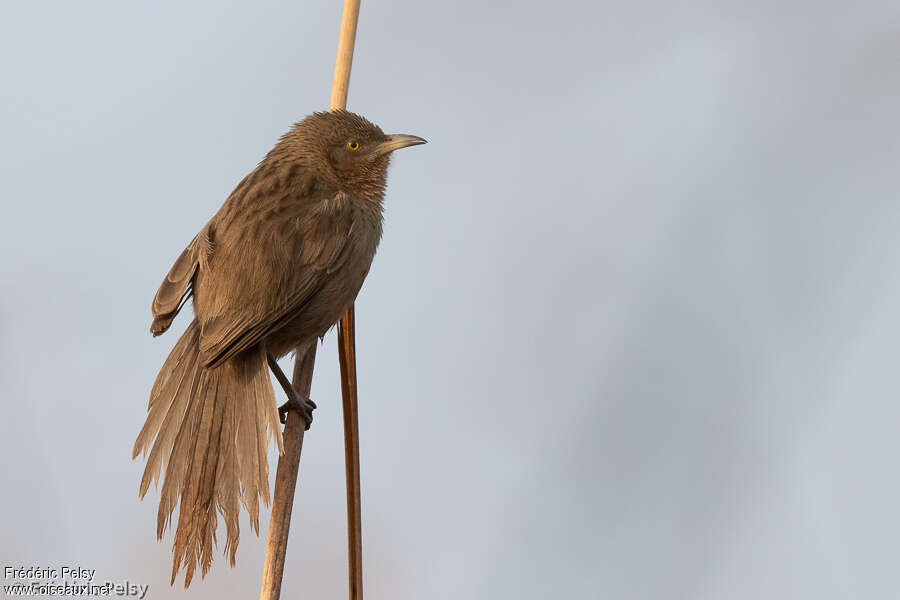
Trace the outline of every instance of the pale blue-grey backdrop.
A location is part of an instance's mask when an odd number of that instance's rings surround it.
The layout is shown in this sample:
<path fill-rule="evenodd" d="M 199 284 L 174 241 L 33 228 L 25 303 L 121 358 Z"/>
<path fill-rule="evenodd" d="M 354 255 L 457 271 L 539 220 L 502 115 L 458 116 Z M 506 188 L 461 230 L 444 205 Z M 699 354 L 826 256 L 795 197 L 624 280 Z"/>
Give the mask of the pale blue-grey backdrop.
<path fill-rule="evenodd" d="M 349 104 L 390 131 L 422 134 L 431 144 L 397 154 L 390 176 L 385 237 L 357 306 L 367 596 L 398 599 L 591 598 L 639 599 L 888 598 L 900 595 L 899 305 L 900 7 L 896 2 L 417 2 L 363 2 Z M 168 586 L 171 537 L 155 542 L 156 493 L 136 498 L 142 463 L 129 460 L 153 378 L 181 329 L 156 341 L 148 335 L 150 298 L 174 258 L 290 123 L 327 106 L 341 2 L 87 2 L 5 3 L 0 20 L 0 395 L 0 515 L 0 566 L 73 564 L 97 569 L 97 579 L 151 584 L 150 598 L 252 598 L 258 594 L 264 542 L 245 527 L 234 570 L 218 555 L 211 574 L 185 594 Z M 331 335 L 320 352 L 312 396 L 321 406 L 305 443 L 283 597 L 336 598 L 346 595 L 343 482 L 336 350 Z"/>

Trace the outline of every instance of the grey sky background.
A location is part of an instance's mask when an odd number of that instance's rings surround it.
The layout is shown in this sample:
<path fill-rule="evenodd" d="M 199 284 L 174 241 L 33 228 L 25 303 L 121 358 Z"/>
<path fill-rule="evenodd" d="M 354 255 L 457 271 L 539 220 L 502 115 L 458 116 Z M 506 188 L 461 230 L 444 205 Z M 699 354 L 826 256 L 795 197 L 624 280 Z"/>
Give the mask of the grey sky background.
<path fill-rule="evenodd" d="M 751 599 L 889 598 L 900 594 L 898 307 L 900 303 L 900 169 L 900 5 L 894 2 L 403 2 L 363 2 L 349 104 L 389 131 L 422 134 L 430 145 L 397 153 L 390 176 L 384 241 L 357 303 L 366 591 L 368 598 L 424 599 L 494 598 Z M 129 460 L 154 376 L 188 319 L 156 341 L 148 335 L 150 297 L 177 254 L 292 122 L 327 107 L 341 2 L 91 2 L 6 3 L 0 23 L 0 159 L 3 187 L 0 227 L 0 457 L 0 566 L 81 566 L 97 569 L 97 579 L 151 584 L 151 598 L 258 596 L 268 511 L 257 539 L 244 522 L 236 569 L 219 554 L 210 575 L 185 592 L 168 586 L 172 536 L 155 542 L 156 490 L 141 503 L 136 495 L 143 462 Z M 329 598 L 346 596 L 343 453 L 337 359 L 332 333 L 320 350 L 312 395 L 321 408 L 305 441 L 283 597 Z"/>

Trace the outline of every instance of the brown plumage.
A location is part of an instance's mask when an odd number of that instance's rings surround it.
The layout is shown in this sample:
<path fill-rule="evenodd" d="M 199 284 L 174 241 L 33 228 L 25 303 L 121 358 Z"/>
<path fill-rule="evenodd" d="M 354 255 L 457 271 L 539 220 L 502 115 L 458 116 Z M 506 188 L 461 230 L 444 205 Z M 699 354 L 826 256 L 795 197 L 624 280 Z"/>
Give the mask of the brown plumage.
<path fill-rule="evenodd" d="M 204 576 L 211 564 L 218 512 L 226 523 L 226 551 L 233 566 L 239 538 L 239 504 L 248 511 L 252 528 L 258 533 L 259 501 L 269 504 L 267 448 L 272 436 L 282 452 L 279 416 L 267 366 L 267 355 L 279 358 L 297 346 L 325 334 L 355 298 L 368 271 L 382 233 L 382 208 L 388 163 L 392 150 L 425 142 L 416 136 L 389 135 L 362 117 L 346 111 L 313 114 L 294 126 L 235 189 L 219 210 L 176 260 L 152 301 L 153 336 L 164 333 L 187 300 L 192 298 L 195 317 L 166 360 L 151 390 L 147 419 L 135 442 L 133 456 L 150 451 L 140 486 L 141 498 L 164 471 L 156 531 L 160 539 L 180 498 L 174 545 L 172 583 L 180 567 L 185 566 L 185 587 L 189 585 L 198 563 Z"/>

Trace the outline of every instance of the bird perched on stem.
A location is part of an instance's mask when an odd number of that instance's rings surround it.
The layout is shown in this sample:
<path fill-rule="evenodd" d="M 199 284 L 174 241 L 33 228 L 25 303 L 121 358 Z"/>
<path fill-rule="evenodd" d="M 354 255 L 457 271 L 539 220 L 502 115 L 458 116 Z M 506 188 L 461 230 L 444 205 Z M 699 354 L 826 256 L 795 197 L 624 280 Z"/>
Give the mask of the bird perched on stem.
<path fill-rule="evenodd" d="M 168 356 L 151 390 L 147 419 L 135 442 L 133 456 L 150 451 L 140 485 L 141 498 L 164 471 L 156 533 L 160 539 L 179 503 L 175 532 L 172 583 L 183 565 L 187 588 L 198 564 L 204 576 L 210 567 L 219 513 L 225 522 L 226 546 L 233 567 L 239 538 L 239 504 L 249 512 L 251 527 L 258 533 L 259 500 L 269 505 L 267 446 L 273 436 L 281 453 L 280 419 L 286 410 L 299 410 L 310 426 L 314 403 L 298 395 L 275 361 L 291 350 L 324 335 L 354 300 L 369 269 L 382 233 L 382 209 L 389 159 L 394 150 L 426 142 L 412 135 L 387 135 L 365 118 L 346 111 L 313 113 L 286 133 L 253 171 L 241 181 L 219 210 L 174 262 L 152 302 L 152 335 L 164 334 L 186 301 L 192 297 L 195 317 Z M 289 400 L 278 409 L 268 372 L 271 367 Z"/>

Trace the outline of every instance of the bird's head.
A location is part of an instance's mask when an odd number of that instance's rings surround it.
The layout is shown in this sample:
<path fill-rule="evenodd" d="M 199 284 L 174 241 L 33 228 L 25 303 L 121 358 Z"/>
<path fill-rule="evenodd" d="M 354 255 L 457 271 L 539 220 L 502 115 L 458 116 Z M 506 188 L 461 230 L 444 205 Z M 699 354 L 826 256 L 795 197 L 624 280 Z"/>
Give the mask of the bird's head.
<path fill-rule="evenodd" d="M 380 128 L 363 117 L 348 111 L 339 111 L 313 113 L 295 126 L 282 140 L 290 147 L 292 154 L 317 171 L 317 175 L 345 190 L 367 193 L 383 193 L 390 156 L 396 149 L 427 143 L 423 138 L 404 134 L 385 134 Z"/>

